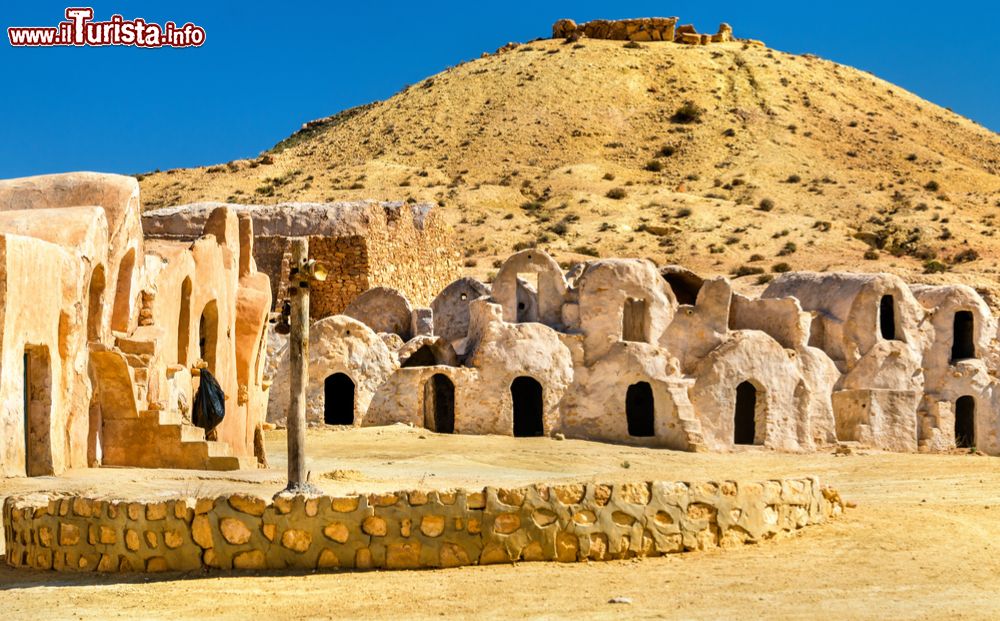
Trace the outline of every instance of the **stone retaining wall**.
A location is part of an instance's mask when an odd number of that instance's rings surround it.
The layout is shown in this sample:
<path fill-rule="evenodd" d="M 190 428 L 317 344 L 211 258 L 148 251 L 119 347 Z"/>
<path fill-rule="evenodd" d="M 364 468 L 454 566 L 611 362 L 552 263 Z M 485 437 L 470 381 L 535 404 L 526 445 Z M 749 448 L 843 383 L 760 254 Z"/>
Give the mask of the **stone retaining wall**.
<path fill-rule="evenodd" d="M 480 491 L 421 491 L 345 496 L 276 496 L 272 501 L 241 494 L 210 498 L 186 498 L 154 502 L 93 499 L 79 496 L 7 498 L 2 508 L 8 562 L 10 566 L 63 571 L 103 571 L 107 572 L 189 570 L 205 567 L 228 569 L 298 568 L 403 569 L 544 560 L 567 562 L 648 556 L 761 541 L 828 519 L 844 510 L 836 491 L 821 487 L 816 477 L 745 484 L 733 482 L 692 484 L 672 482 L 536 486 L 514 489 L 487 488 Z"/>

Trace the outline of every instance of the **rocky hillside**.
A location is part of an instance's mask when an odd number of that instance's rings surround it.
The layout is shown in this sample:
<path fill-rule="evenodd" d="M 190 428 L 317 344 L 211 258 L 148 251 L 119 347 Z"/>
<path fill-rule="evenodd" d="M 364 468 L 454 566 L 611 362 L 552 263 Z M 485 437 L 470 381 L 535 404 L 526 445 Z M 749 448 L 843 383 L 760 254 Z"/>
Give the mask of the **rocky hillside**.
<path fill-rule="evenodd" d="M 790 269 L 888 270 L 916 280 L 960 280 L 990 293 L 994 285 L 1000 241 L 994 234 L 1000 207 L 1000 135 L 865 72 L 810 56 L 798 56 L 740 42 L 693 46 L 670 43 L 628 43 L 584 38 L 578 41 L 545 40 L 517 46 L 450 69 L 408 87 L 389 99 L 315 121 L 259 157 L 207 167 L 146 174 L 141 181 L 145 208 L 211 199 L 253 203 L 371 198 L 433 200 L 444 206 L 465 247 L 469 272 L 486 278 L 512 250 L 538 244 L 565 264 L 590 256 L 636 256 L 686 265 L 704 273 L 740 275 L 740 287 L 758 287 L 774 272 Z"/>

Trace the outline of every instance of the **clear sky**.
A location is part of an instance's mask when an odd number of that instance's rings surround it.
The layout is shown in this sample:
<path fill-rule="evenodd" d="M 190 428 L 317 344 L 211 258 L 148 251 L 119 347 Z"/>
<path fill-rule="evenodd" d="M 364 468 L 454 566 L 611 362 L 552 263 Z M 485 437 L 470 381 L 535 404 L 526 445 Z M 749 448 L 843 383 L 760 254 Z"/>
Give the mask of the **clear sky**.
<path fill-rule="evenodd" d="M 4 3 L 0 11 L 3 32 L 0 51 L 0 178 L 74 170 L 92 170 L 125 173 L 216 163 L 259 154 L 309 120 L 394 94 L 403 86 L 507 43 L 549 35 L 551 23 L 564 16 L 577 20 L 674 15 L 704 31 L 713 33 L 721 20 L 732 24 L 736 36 L 762 39 L 772 48 L 795 53 L 811 53 L 871 72 L 1000 132 L 1000 51 L 995 32 L 1000 19 L 1000 3 L 990 1 L 938 3 L 920 2 L 780 2 L 512 1 L 398 2 L 394 0 L 342 2 L 213 2 L 124 0 L 71 5 L 94 6 L 96 20 L 107 20 L 113 13 L 154 22 L 191 22 L 206 28 L 206 45 L 187 49 L 87 48 L 12 48 L 5 33 L 8 26 L 53 26 L 62 20 L 67 3 L 36 0 Z"/>

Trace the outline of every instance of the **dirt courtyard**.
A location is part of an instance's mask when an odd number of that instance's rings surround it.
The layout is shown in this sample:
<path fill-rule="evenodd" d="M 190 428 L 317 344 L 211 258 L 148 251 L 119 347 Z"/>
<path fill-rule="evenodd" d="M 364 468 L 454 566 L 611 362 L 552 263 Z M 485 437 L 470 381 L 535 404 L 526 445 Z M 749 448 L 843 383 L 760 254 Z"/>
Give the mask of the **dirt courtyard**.
<path fill-rule="evenodd" d="M 313 482 L 328 492 L 464 487 L 589 480 L 749 480 L 815 474 L 858 506 L 833 522 L 805 529 L 793 537 L 731 550 L 687 553 L 659 558 L 601 563 L 536 563 L 437 570 L 350 573 L 226 572 L 143 575 L 64 574 L 13 570 L 0 562 L 0 606 L 4 619 L 148 618 L 152 619 L 347 618 L 637 618 L 730 619 L 775 618 L 1000 619 L 1000 459 L 974 455 L 913 455 L 860 451 L 843 457 L 829 453 L 793 455 L 754 450 L 730 454 L 694 454 L 547 438 L 519 439 L 491 436 L 444 436 L 402 426 L 344 431 L 309 430 L 307 452 Z M 246 488 L 269 496 L 284 486 L 285 433 L 271 432 L 267 443 L 272 469 L 232 474 L 167 470 L 105 469 L 73 471 L 60 478 L 0 479 L 0 496 L 43 490 L 83 491 L 110 497 L 205 495 Z M 608 603 L 613 598 L 628 598 L 631 603 Z"/>

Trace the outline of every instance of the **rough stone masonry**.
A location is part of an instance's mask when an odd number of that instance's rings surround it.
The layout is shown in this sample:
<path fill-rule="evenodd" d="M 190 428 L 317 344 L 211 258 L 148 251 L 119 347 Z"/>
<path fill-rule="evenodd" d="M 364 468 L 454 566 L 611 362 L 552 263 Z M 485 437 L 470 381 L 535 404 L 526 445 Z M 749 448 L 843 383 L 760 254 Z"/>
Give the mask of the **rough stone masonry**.
<path fill-rule="evenodd" d="M 844 507 L 836 491 L 822 487 L 816 477 L 750 483 L 726 481 L 720 483 L 646 482 L 607 484 L 539 485 L 513 489 L 486 488 L 478 491 L 418 491 L 342 496 L 277 496 L 271 501 L 247 494 L 150 502 L 93 499 L 81 496 L 8 498 L 2 507 L 8 564 L 14 567 L 63 571 L 150 572 L 207 568 L 232 569 L 408 569 L 547 560 L 565 562 L 630 558 L 760 542 L 839 515 Z"/>

